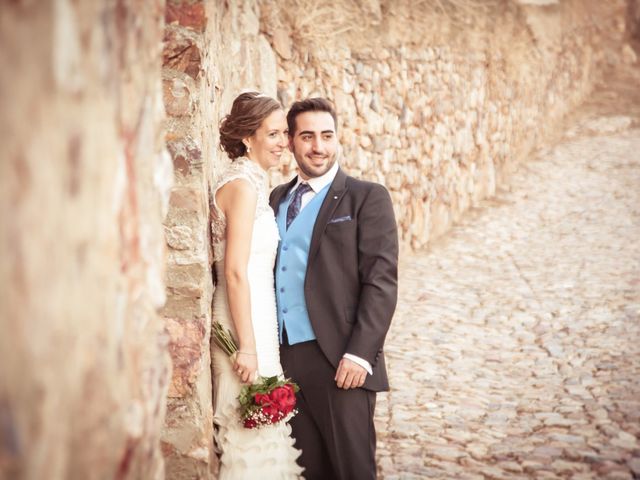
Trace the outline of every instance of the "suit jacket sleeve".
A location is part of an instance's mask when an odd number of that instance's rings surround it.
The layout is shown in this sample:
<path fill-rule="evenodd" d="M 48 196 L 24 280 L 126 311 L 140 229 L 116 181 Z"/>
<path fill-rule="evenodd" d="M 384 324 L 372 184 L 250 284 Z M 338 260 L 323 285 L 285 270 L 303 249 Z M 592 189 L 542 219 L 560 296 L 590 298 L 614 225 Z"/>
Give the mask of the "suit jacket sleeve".
<path fill-rule="evenodd" d="M 374 184 L 361 207 L 358 216 L 358 271 L 361 290 L 357 310 L 356 321 L 345 351 L 365 359 L 374 366 L 382 349 L 397 302 L 398 239 L 396 222 L 390 195 L 382 185 Z"/>

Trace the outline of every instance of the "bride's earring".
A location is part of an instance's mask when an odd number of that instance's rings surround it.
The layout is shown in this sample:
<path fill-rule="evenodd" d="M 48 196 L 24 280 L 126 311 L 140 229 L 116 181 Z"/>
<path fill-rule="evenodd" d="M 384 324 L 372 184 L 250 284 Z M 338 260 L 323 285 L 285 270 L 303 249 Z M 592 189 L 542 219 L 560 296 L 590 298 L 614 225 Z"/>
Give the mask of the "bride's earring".
<path fill-rule="evenodd" d="M 251 147 L 249 145 L 245 144 L 246 152 L 247 154 L 251 152 Z"/>

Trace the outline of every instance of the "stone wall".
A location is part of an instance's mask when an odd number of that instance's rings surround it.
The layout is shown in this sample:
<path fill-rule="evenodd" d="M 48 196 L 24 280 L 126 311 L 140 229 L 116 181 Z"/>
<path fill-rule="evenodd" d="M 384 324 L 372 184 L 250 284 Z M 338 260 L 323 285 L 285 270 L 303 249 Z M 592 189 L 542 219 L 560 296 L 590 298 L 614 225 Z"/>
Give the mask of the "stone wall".
<path fill-rule="evenodd" d="M 167 303 L 162 312 L 171 338 L 170 347 L 174 368 L 169 394 L 166 424 L 163 435 L 163 448 L 167 461 L 167 476 L 173 480 L 214 477 L 217 469 L 217 459 L 214 454 L 212 425 L 212 392 L 210 362 L 210 346 L 212 283 L 210 241 L 208 221 L 209 188 L 228 160 L 218 148 L 218 122 L 229 111 L 233 99 L 243 89 L 261 90 L 275 96 L 275 55 L 265 37 L 260 35 L 257 5 L 252 1 L 169 1 L 167 5 L 163 77 L 165 105 L 168 117 L 166 137 L 176 173 L 176 182 L 171 195 L 169 215 L 164 225 L 169 249 L 167 273 Z"/>
<path fill-rule="evenodd" d="M 163 79 L 164 101 L 167 114 L 166 135 L 167 146 L 173 161 L 175 173 L 175 184 L 171 193 L 169 213 L 165 222 L 165 230 L 168 248 L 167 269 L 167 302 L 162 312 L 170 337 L 170 348 L 174 369 L 168 394 L 167 415 L 162 439 L 168 478 L 210 478 L 213 457 L 211 380 L 208 349 L 212 284 L 209 265 L 207 225 L 206 176 L 205 147 L 203 143 L 208 128 L 203 128 L 201 119 L 208 109 L 210 86 L 203 83 L 203 60 L 207 54 L 205 32 L 207 21 L 204 2 L 167 2 L 165 16 L 166 23 L 163 56 Z M 179 461 L 186 456 L 187 462 Z"/>
<path fill-rule="evenodd" d="M 170 368 L 163 325 L 157 310 L 164 302 L 164 236 L 161 223 L 166 211 L 172 178 L 171 161 L 164 148 L 161 126 L 163 116 L 160 50 L 163 31 L 163 2 L 159 0 L 124 0 L 117 2 L 80 2 L 59 0 L 44 2 L 3 2 L 0 12 L 0 136 L 0 248 L 2 259 L 0 278 L 0 477 L 15 479 L 164 479 L 160 440 Z"/>
<path fill-rule="evenodd" d="M 325 95 L 335 101 L 340 118 L 340 139 L 344 149 L 343 166 L 353 174 L 385 184 L 391 192 L 404 246 L 423 249 L 431 240 L 445 232 L 467 210 L 495 192 L 518 162 L 556 129 L 564 114 L 584 99 L 599 76 L 609 42 L 619 42 L 625 11 L 625 2 L 584 2 L 573 0 L 542 6 L 522 6 L 512 2 L 496 2 L 493 9 L 478 10 L 476 16 L 467 22 L 463 17 L 457 24 L 432 12 L 421 17 L 400 2 L 382 4 L 380 20 L 351 37 L 333 37 L 328 33 L 318 40 L 298 23 L 303 11 L 295 11 L 296 0 L 280 8 L 265 6 L 263 27 L 278 54 L 278 96 L 284 105 L 307 95 Z M 327 8 L 315 10 L 317 23 L 330 22 L 338 4 L 329 2 Z M 282 169 L 288 173 L 295 168 L 290 155 Z M 349 24 L 348 14 L 353 12 L 342 11 L 343 24 Z"/>

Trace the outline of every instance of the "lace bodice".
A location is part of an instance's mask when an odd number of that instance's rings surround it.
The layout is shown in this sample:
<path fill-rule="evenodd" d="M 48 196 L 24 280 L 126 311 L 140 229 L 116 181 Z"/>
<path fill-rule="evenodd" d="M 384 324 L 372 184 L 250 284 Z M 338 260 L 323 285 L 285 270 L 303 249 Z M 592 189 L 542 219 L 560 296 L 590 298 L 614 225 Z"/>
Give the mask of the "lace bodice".
<path fill-rule="evenodd" d="M 241 178 L 249 181 L 256 191 L 257 195 L 257 203 L 256 207 L 255 220 L 266 214 L 272 215 L 272 211 L 268 201 L 268 175 L 260 166 L 253 161 L 245 157 L 240 157 L 234 161 L 227 167 L 218 180 L 213 189 L 210 199 L 212 242 L 214 257 L 214 261 L 218 261 L 222 259 L 224 255 L 224 245 L 226 226 L 226 219 L 224 214 L 218 206 L 216 202 L 215 197 L 217 190 L 227 183 L 234 180 Z"/>

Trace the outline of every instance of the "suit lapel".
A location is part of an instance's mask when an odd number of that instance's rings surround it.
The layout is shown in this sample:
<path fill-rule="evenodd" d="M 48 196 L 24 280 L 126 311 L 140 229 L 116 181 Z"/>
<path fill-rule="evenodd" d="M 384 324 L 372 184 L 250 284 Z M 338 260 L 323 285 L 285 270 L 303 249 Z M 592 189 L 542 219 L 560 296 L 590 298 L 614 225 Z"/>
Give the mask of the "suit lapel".
<path fill-rule="evenodd" d="M 319 248 L 320 241 L 326 227 L 327 223 L 332 216 L 346 191 L 346 174 L 339 168 L 338 171 L 321 206 L 313 229 L 308 258 L 308 266 Z"/>
<path fill-rule="evenodd" d="M 290 182 L 281 185 L 275 189 L 271 198 L 270 199 L 270 205 L 273 210 L 275 215 L 277 215 L 280 204 L 287 194 L 297 181 L 298 177 L 294 176 Z"/>

